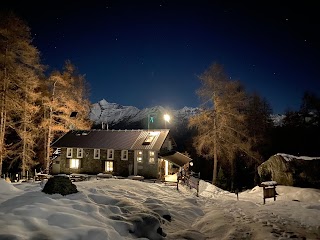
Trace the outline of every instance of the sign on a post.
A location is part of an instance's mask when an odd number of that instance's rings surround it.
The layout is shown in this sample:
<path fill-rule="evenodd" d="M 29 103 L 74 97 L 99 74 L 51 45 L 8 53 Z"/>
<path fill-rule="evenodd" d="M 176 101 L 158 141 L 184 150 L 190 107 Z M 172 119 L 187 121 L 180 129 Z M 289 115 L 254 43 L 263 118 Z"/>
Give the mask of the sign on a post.
<path fill-rule="evenodd" d="M 276 188 L 277 182 L 275 181 L 266 181 L 268 182 L 263 182 L 259 185 L 262 187 L 263 187 L 263 199 L 265 205 L 265 199 L 268 198 L 274 198 L 274 202 L 276 199 Z"/>

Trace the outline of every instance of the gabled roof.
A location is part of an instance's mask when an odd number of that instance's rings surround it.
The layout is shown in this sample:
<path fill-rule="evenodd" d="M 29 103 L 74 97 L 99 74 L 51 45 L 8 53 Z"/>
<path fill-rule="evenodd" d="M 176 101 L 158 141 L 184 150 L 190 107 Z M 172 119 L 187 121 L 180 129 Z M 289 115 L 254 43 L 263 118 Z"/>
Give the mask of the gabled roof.
<path fill-rule="evenodd" d="M 85 148 L 98 149 L 133 150 L 141 150 L 148 149 L 152 150 L 159 151 L 169 133 L 169 129 L 154 129 L 152 130 L 90 130 L 86 131 L 80 130 L 76 130 L 70 131 L 64 135 L 52 144 L 52 148 L 62 148 L 66 147 L 71 148 Z M 154 136 L 149 144 L 145 144 L 145 141 L 149 134 L 154 135 Z"/>

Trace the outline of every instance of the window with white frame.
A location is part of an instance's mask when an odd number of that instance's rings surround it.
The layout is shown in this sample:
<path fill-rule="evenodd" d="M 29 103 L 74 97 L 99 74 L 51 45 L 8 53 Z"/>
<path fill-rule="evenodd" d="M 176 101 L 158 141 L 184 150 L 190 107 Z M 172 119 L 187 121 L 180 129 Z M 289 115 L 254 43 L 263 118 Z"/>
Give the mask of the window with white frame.
<path fill-rule="evenodd" d="M 107 152 L 107 159 L 109 160 L 113 160 L 114 158 L 114 149 L 108 149 Z"/>
<path fill-rule="evenodd" d="M 73 154 L 73 149 L 71 148 L 67 148 L 66 157 L 68 158 L 72 158 Z"/>
<path fill-rule="evenodd" d="M 121 160 L 128 160 L 128 150 L 121 150 Z"/>
<path fill-rule="evenodd" d="M 77 148 L 77 158 L 83 158 L 83 148 Z"/>
<path fill-rule="evenodd" d="M 113 161 L 105 161 L 105 172 L 113 172 Z"/>
<path fill-rule="evenodd" d="M 78 159 L 70 159 L 70 168 L 75 169 L 79 169 L 80 165 L 80 160 Z"/>
<path fill-rule="evenodd" d="M 142 163 L 143 157 L 143 153 L 140 149 L 137 153 L 137 162 Z"/>
<path fill-rule="evenodd" d="M 149 164 L 154 164 L 155 162 L 155 152 L 153 151 L 149 151 Z"/>
<path fill-rule="evenodd" d="M 100 159 L 100 149 L 94 149 L 94 159 Z"/>

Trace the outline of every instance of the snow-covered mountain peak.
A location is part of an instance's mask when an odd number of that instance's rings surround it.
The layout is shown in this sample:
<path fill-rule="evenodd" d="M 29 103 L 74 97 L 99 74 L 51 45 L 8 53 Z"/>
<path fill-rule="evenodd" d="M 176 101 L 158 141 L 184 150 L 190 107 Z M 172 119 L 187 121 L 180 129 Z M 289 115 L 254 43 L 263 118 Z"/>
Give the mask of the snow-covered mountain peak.
<path fill-rule="evenodd" d="M 179 110 L 174 110 L 160 106 L 156 106 L 142 109 L 142 110 L 132 106 L 125 106 L 115 103 L 110 103 L 104 99 L 103 99 L 97 103 L 92 104 L 90 115 L 90 119 L 97 124 L 104 123 L 112 124 L 116 124 L 124 120 L 129 123 L 137 122 L 142 121 L 150 117 L 158 117 L 158 118 L 162 115 L 167 114 L 171 115 L 172 121 L 177 122 L 181 120 L 186 119 L 195 114 L 200 109 L 195 108 L 185 107 Z"/>
<path fill-rule="evenodd" d="M 125 107 L 121 105 L 120 104 L 107 102 L 105 99 L 102 100 L 97 103 L 100 105 L 101 109 L 122 109 Z"/>
<path fill-rule="evenodd" d="M 275 126 L 281 126 L 284 118 L 286 116 L 282 114 L 273 114 L 269 117 L 271 117 L 271 119 L 273 122 Z"/>
<path fill-rule="evenodd" d="M 111 124 L 117 124 L 123 121 L 129 124 L 130 123 L 145 121 L 149 118 L 152 117 L 159 119 L 163 119 L 163 114 L 169 114 L 171 117 L 171 122 L 176 122 L 174 123 L 182 122 L 199 113 L 201 109 L 199 108 L 188 107 L 186 106 L 180 109 L 176 110 L 171 109 L 160 106 L 156 106 L 142 109 L 141 110 L 133 106 L 124 106 L 117 103 L 111 103 L 104 99 L 99 101 L 99 102 L 92 104 L 90 113 L 89 118 L 96 124 L 104 123 Z M 270 116 L 276 127 L 277 126 L 281 126 L 284 116 L 285 115 L 275 114 Z"/>
<path fill-rule="evenodd" d="M 135 115 L 140 111 L 138 108 L 131 106 L 125 106 L 115 103 L 109 103 L 104 99 L 96 103 L 92 104 L 89 116 L 91 120 L 98 124 L 102 122 L 110 124 L 119 122 L 124 119 Z"/>

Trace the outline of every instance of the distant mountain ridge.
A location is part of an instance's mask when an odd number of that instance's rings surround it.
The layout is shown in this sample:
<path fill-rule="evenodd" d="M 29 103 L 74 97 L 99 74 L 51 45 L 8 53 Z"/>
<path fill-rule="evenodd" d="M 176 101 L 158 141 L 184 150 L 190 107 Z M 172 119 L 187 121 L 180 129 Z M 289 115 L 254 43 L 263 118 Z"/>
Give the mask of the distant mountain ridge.
<path fill-rule="evenodd" d="M 170 122 L 175 124 L 184 123 L 192 116 L 196 115 L 200 112 L 200 108 L 186 107 L 176 110 L 165 108 L 161 106 L 157 106 L 149 108 L 139 109 L 133 106 L 125 106 L 115 103 L 111 103 L 102 98 L 99 102 L 92 104 L 89 115 L 90 120 L 93 121 L 97 126 L 102 124 L 112 126 L 118 125 L 122 123 L 129 126 L 135 123 L 142 122 L 146 123 L 149 121 L 157 121 L 157 127 L 165 127 L 163 118 L 164 114 L 169 114 L 171 118 Z M 285 115 L 275 114 L 270 117 L 271 118 L 275 126 L 280 126 Z"/>
<path fill-rule="evenodd" d="M 185 122 L 190 117 L 199 113 L 200 109 L 199 108 L 185 107 L 181 109 L 177 110 L 161 107 L 163 106 L 157 106 L 149 108 L 139 109 L 133 106 L 124 106 L 116 103 L 112 103 L 108 102 L 104 99 L 99 101 L 99 102 L 92 104 L 89 115 L 90 120 L 96 124 L 100 124 L 104 123 L 113 126 L 125 122 L 130 125 L 136 122 L 158 121 L 158 126 L 165 124 L 163 118 L 164 114 L 169 114 L 171 117 L 170 123 L 174 123 Z"/>

